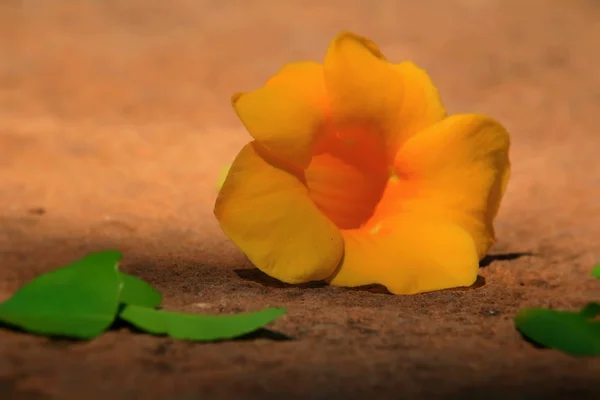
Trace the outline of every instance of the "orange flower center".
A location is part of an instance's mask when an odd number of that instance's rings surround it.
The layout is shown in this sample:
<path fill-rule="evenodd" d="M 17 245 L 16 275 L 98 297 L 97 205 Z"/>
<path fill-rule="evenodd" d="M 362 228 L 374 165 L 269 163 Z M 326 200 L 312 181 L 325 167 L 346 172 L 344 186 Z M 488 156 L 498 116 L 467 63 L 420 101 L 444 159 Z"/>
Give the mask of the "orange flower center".
<path fill-rule="evenodd" d="M 376 208 L 380 202 L 390 176 L 390 170 L 388 165 L 384 143 L 380 135 L 374 133 L 372 129 L 354 126 L 338 129 L 324 128 L 313 148 L 313 159 L 303 175 L 311 197 L 319 209 L 341 229 L 357 229 L 363 227 L 375 212 Z"/>

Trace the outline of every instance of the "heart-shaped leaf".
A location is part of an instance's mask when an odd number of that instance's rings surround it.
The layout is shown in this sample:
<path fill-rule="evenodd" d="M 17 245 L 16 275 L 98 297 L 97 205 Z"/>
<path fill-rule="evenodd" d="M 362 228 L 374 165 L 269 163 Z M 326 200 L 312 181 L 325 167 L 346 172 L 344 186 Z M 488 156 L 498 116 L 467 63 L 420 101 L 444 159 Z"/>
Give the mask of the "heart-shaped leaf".
<path fill-rule="evenodd" d="M 522 309 L 515 318 L 515 325 L 521 333 L 533 341 L 544 346 L 560 350 L 571 355 L 584 356 L 600 355 L 600 322 L 590 320 L 588 316 L 592 312 L 591 308 L 582 312 L 557 311 L 548 309 L 536 308 L 534 309 Z"/>
<path fill-rule="evenodd" d="M 115 251 L 105 251 L 90 254 L 74 263 L 39 276 L 24 286 L 5 302 L 0 305 L 0 321 L 34 333 L 86 339 L 96 337 L 111 325 L 118 311 L 119 300 L 122 284 L 117 268 L 122 255 Z"/>
<path fill-rule="evenodd" d="M 598 316 L 600 316 L 600 303 L 594 302 L 590 302 L 592 303 L 589 303 L 580 310 L 580 314 L 584 316 L 587 319 L 592 319 Z"/>
<path fill-rule="evenodd" d="M 242 313 L 234 315 L 203 315 L 179 313 L 153 309 L 131 305 L 127 305 L 118 317 L 146 332 L 157 335 L 167 335 L 175 339 L 198 341 L 214 341 L 235 338 L 256 331 L 283 315 L 287 311 L 283 308 L 268 308 L 255 312 Z"/>
<path fill-rule="evenodd" d="M 134 276 L 120 272 L 120 276 L 123 283 L 123 288 L 120 297 L 120 302 L 129 305 L 134 305 L 151 308 L 156 308 L 162 303 L 162 295 L 149 284 L 146 282 Z"/>

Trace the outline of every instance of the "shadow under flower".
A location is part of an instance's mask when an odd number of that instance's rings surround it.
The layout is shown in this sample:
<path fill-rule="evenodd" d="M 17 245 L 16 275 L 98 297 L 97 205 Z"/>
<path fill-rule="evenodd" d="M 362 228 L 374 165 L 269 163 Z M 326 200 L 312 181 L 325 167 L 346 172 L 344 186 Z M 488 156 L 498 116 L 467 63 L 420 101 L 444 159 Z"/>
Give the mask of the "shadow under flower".
<path fill-rule="evenodd" d="M 268 275 L 256 268 L 249 269 L 243 268 L 245 269 L 236 269 L 232 271 L 241 279 L 258 283 L 264 286 L 276 288 L 302 288 L 309 289 L 322 288 L 328 286 L 324 281 L 314 281 L 301 284 L 290 284 L 282 282 Z"/>
<path fill-rule="evenodd" d="M 496 261 L 510 261 L 518 259 L 522 257 L 529 256 L 533 256 L 534 254 L 530 252 L 516 252 L 512 253 L 504 253 L 500 254 L 486 255 L 480 262 L 480 268 L 486 267 L 490 265 Z"/>
<path fill-rule="evenodd" d="M 252 269 L 236 269 L 232 271 L 241 279 L 261 284 L 263 286 L 274 288 L 291 288 L 318 289 L 328 287 L 329 285 L 322 281 L 316 281 L 300 284 L 290 284 L 282 282 L 268 275 L 256 268 Z M 394 295 L 385 288 L 385 286 L 376 284 L 344 288 L 345 290 L 352 291 L 359 291 L 379 294 Z M 484 276 L 478 276 L 476 281 L 472 286 L 462 288 L 444 289 L 447 290 L 457 290 L 462 291 L 476 289 L 484 286 L 486 282 Z"/>

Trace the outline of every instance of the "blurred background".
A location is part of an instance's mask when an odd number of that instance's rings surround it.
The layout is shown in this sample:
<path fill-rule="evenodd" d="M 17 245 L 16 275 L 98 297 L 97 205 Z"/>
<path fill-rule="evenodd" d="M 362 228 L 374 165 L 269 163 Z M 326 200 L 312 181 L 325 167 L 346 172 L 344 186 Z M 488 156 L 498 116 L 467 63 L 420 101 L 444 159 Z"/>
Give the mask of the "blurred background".
<path fill-rule="evenodd" d="M 571 154 L 557 149 L 577 137 L 597 142 L 596 111 L 600 102 L 600 75 L 597 68 L 600 8 L 595 0 L 383 0 L 279 1 L 263 0 L 127 0 L 89 0 L 67 1 L 0 0 L 0 167 L 0 200 L 3 211 L 54 203 L 52 215 L 71 219 L 75 212 L 108 212 L 105 207 L 146 211 L 176 218 L 183 213 L 197 219 L 212 202 L 213 182 L 220 165 L 229 161 L 248 137 L 230 108 L 230 94 L 257 88 L 285 62 L 308 59 L 322 61 L 328 43 L 340 30 L 351 30 L 373 39 L 392 61 L 412 60 L 430 72 L 450 112 L 480 112 L 490 114 L 505 124 L 513 134 L 515 169 L 511 192 L 522 186 L 525 190 L 545 191 L 544 202 L 576 176 L 566 176 Z M 553 186 L 525 176 L 535 168 L 551 167 L 545 162 L 550 153 L 554 162 Z M 100 183 L 110 195 L 94 190 Z M 592 151 L 590 144 L 576 151 Z M 140 194 L 144 193 L 144 204 L 137 203 Z M 513 194 L 506 202 L 517 201 Z M 165 190 L 174 192 L 167 199 Z"/>

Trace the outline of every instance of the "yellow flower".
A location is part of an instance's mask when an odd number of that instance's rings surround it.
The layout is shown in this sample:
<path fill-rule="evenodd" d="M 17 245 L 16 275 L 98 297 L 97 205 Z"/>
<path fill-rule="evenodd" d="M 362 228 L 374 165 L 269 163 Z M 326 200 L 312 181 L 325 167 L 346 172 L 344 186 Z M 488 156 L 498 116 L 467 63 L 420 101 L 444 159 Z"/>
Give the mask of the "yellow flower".
<path fill-rule="evenodd" d="M 253 264 L 268 275 L 288 283 L 324 280 L 335 286 L 385 285 L 394 294 L 409 294 L 472 285 L 476 279 L 480 260 L 494 242 L 493 223 L 509 178 L 509 135 L 500 124 L 487 116 L 467 114 L 447 116 L 436 89 L 426 72 L 409 62 L 389 63 L 372 41 L 344 31 L 334 38 L 327 51 L 324 63 L 302 62 L 287 64 L 262 87 L 254 91 L 232 96 L 233 107 L 254 140 L 247 144 L 234 160 L 215 204 L 215 214 L 224 232 L 248 257 Z"/>

